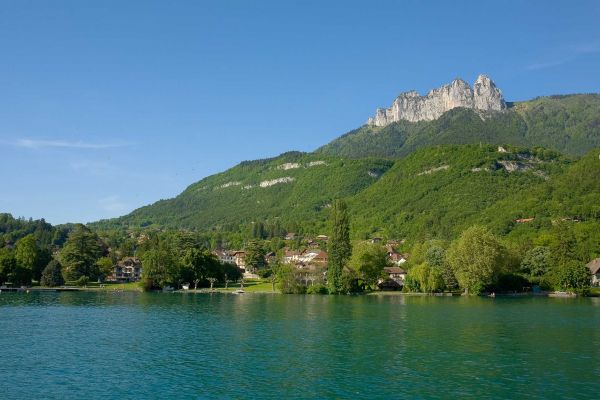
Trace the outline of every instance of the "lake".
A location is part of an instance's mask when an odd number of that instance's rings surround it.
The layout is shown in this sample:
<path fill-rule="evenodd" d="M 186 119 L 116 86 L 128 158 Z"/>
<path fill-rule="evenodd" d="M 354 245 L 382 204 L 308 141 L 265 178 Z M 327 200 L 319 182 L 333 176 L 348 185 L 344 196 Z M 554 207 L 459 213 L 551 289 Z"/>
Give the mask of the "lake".
<path fill-rule="evenodd" d="M 0 293 L 1 398 L 15 399 L 32 398 L 349 398 L 557 398 L 598 399 L 600 370 L 600 298 L 490 298 L 387 296 L 322 296 L 314 295 L 134 293 Z"/>

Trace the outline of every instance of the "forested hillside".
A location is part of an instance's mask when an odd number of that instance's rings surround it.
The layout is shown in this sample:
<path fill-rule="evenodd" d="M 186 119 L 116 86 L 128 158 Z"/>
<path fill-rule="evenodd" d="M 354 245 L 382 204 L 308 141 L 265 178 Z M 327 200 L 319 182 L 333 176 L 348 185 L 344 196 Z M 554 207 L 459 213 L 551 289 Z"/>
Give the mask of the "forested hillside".
<path fill-rule="evenodd" d="M 371 185 L 392 166 L 393 162 L 373 159 L 349 160 L 292 152 L 270 159 L 243 162 L 224 172 L 204 179 L 190 186 L 181 194 L 173 199 L 160 201 L 152 205 L 141 208 L 128 215 L 115 220 L 97 222 L 94 226 L 101 228 L 121 226 L 157 226 L 206 230 L 236 231 L 254 221 L 275 221 L 284 226 L 301 225 L 312 230 L 320 230 L 326 218 L 326 211 L 334 198 L 350 197 Z"/>

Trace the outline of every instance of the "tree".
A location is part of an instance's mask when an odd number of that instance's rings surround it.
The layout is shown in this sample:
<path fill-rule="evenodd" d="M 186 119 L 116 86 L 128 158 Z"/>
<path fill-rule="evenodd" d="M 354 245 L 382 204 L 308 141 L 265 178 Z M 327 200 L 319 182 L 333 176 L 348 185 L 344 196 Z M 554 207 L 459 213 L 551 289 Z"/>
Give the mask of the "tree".
<path fill-rule="evenodd" d="M 245 249 L 245 261 L 246 269 L 250 271 L 254 271 L 262 268 L 266 265 L 265 256 L 265 251 L 262 245 L 256 240 L 251 240 L 247 245 Z"/>
<path fill-rule="evenodd" d="M 57 260 L 51 260 L 47 265 L 42 272 L 40 283 L 42 286 L 46 286 L 51 287 L 60 286 L 64 284 L 64 280 L 62 274 L 62 267 Z"/>
<path fill-rule="evenodd" d="M 161 288 L 176 283 L 178 278 L 178 260 L 173 253 L 172 249 L 165 240 L 155 238 L 149 248 L 142 253 L 141 259 L 143 268 L 142 273 L 142 279 L 143 287 L 147 290 L 154 288 Z"/>
<path fill-rule="evenodd" d="M 202 250 L 198 248 L 190 248 L 187 251 L 182 261 L 182 267 L 183 265 L 181 276 L 182 279 L 195 282 L 195 287 L 196 289 L 199 282 L 205 282 L 213 278 L 218 278 L 222 275 L 223 270 L 219 261 L 213 254 L 206 250 Z"/>
<path fill-rule="evenodd" d="M 63 268 L 63 272 L 65 280 L 77 280 L 82 276 L 86 276 L 91 279 L 96 279 L 100 273 L 96 262 L 103 254 L 103 248 L 99 236 L 83 225 L 77 225 L 70 234 L 63 248 L 60 253 L 60 261 Z"/>
<path fill-rule="evenodd" d="M 520 267 L 521 272 L 528 274 L 533 277 L 539 277 L 545 275 L 550 271 L 552 263 L 552 256 L 550 248 L 543 246 L 537 246 L 527 252 L 521 262 Z"/>
<path fill-rule="evenodd" d="M 408 290 L 415 292 L 419 292 L 430 293 L 442 291 L 445 285 L 442 274 L 442 270 L 438 267 L 434 267 L 425 262 L 411 268 L 408 272 L 406 285 Z"/>
<path fill-rule="evenodd" d="M 306 287 L 299 282 L 299 278 L 297 269 L 289 264 L 285 264 L 280 267 L 277 272 L 277 285 L 281 293 L 288 294 L 301 294 L 306 292 Z"/>
<path fill-rule="evenodd" d="M 330 219 L 331 231 L 328 247 L 328 270 L 327 275 L 329 292 L 333 294 L 338 294 L 343 292 L 342 272 L 344 267 L 351 256 L 350 232 L 348 211 L 346 203 L 340 199 L 333 202 Z"/>
<path fill-rule="evenodd" d="M 211 292 L 213 290 L 213 286 L 214 284 L 217 280 L 217 279 L 213 277 L 209 277 L 211 278 L 208 278 L 208 280 L 210 283 L 210 288 Z"/>
<path fill-rule="evenodd" d="M 14 274 L 17 267 L 17 263 L 13 252 L 6 248 L 0 248 L 0 284 L 3 284 L 7 282 L 12 282 L 12 278 Z"/>
<path fill-rule="evenodd" d="M 425 253 L 425 262 L 431 267 L 437 270 L 441 275 L 443 282 L 443 287 L 450 290 L 456 289 L 458 287 L 458 283 L 452 269 L 446 259 L 446 253 L 445 249 L 437 245 L 432 245 Z"/>
<path fill-rule="evenodd" d="M 378 244 L 372 244 L 368 242 L 360 242 L 353 250 L 349 263 L 350 268 L 356 271 L 366 286 L 371 287 L 376 284 L 379 278 L 382 278 L 383 270 L 388 264 L 387 252 L 385 248 Z"/>
<path fill-rule="evenodd" d="M 486 286 L 491 284 L 496 276 L 503 270 L 505 259 L 505 250 L 496 237 L 484 227 L 480 226 L 472 226 L 462 233 L 460 237 L 451 246 L 448 252 L 448 261 L 454 272 L 460 286 L 466 293 L 477 294 L 481 292 Z"/>
<path fill-rule="evenodd" d="M 588 289 L 590 286 L 590 271 L 584 264 L 575 260 L 572 260 L 562 264 L 557 268 L 556 275 L 556 282 L 559 289 L 570 291 L 579 291 Z"/>
<path fill-rule="evenodd" d="M 38 266 L 38 261 L 39 251 L 34 234 L 29 234 L 18 241 L 15 250 L 15 257 L 18 267 L 23 270 L 23 274 L 29 277 L 27 280 L 31 280 L 33 276 L 33 272 Z"/>
<path fill-rule="evenodd" d="M 111 258 L 107 257 L 101 257 L 96 263 L 96 264 L 98 268 L 98 274 L 100 279 L 105 279 L 105 278 L 113 273 L 113 262 Z"/>

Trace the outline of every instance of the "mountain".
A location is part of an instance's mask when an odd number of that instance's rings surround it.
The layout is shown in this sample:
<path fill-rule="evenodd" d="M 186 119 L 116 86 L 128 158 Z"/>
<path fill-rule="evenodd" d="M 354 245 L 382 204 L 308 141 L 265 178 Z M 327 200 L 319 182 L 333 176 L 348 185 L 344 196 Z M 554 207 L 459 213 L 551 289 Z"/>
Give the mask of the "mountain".
<path fill-rule="evenodd" d="M 388 109 L 377 109 L 375 116 L 369 119 L 367 124 L 374 126 L 385 126 L 403 120 L 414 122 L 425 120 L 435 120 L 451 109 L 460 107 L 479 111 L 483 115 L 489 111 L 501 111 L 507 108 L 501 93 L 492 80 L 485 75 L 479 75 L 472 89 L 463 79 L 455 79 L 452 83 L 430 91 L 426 96 L 421 96 L 415 91 L 406 92 L 399 95 Z"/>
<path fill-rule="evenodd" d="M 117 219 L 97 222 L 95 226 L 104 228 L 118 226 L 144 226 L 155 225 L 174 228 L 212 229 L 235 231 L 253 221 L 277 221 L 286 227 L 299 223 L 304 226 L 322 226 L 327 215 L 326 210 L 334 198 L 351 197 L 372 184 L 394 164 L 390 161 L 371 159 L 350 160 L 296 152 L 289 152 L 274 158 L 244 162 L 222 173 L 211 176 L 191 185 L 174 199 L 163 200 L 136 210 L 130 214 Z"/>
<path fill-rule="evenodd" d="M 509 104 L 509 108 L 500 112 L 489 111 L 482 119 L 482 111 L 461 107 L 453 108 L 434 120 L 413 122 L 406 120 L 400 120 L 383 126 L 365 125 L 338 138 L 317 150 L 319 154 L 353 158 L 370 157 L 401 158 L 422 147 L 444 144 L 458 144 L 485 143 L 499 145 L 507 144 L 530 147 L 544 147 L 575 156 L 580 156 L 600 145 L 600 94 L 583 94 L 560 96 L 542 97 L 527 101 Z"/>
<path fill-rule="evenodd" d="M 316 234 L 326 232 L 327 209 L 333 199 L 343 198 L 348 201 L 353 223 L 352 232 L 356 238 L 374 235 L 420 240 L 431 237 L 452 238 L 472 224 L 481 223 L 504 235 L 526 235 L 549 228 L 557 219 L 578 220 L 581 227 L 598 227 L 600 192 L 595 177 L 600 176 L 596 147 L 600 146 L 600 94 L 542 97 L 518 103 L 505 103 L 499 90 L 489 78 L 480 76 L 472 89 L 463 81 L 457 80 L 424 96 L 415 93 L 401 95 L 385 114 L 391 121 L 376 118 L 311 153 L 289 152 L 270 159 L 243 162 L 227 171 L 202 179 L 173 199 L 161 200 L 122 217 L 90 224 L 98 229 L 159 227 L 224 232 L 247 232 L 255 221 L 279 226 L 278 231 L 290 230 Z M 515 222 L 520 219 L 528 219 L 526 223 Z"/>

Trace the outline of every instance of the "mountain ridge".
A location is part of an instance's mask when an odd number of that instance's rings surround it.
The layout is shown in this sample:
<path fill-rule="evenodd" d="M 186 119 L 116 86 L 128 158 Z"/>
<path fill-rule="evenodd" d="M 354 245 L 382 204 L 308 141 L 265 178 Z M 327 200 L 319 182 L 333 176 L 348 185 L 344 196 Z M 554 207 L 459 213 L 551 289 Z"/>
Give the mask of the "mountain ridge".
<path fill-rule="evenodd" d="M 390 108 L 378 108 L 374 117 L 368 119 L 367 124 L 380 127 L 403 120 L 414 122 L 435 120 L 446 112 L 458 107 L 481 111 L 483 116 L 485 112 L 506 110 L 506 104 L 501 92 L 487 75 L 481 74 L 477 78 L 472 89 L 468 83 L 460 78 L 455 79 L 450 83 L 429 91 L 424 97 L 414 90 L 401 93 L 393 102 Z"/>

